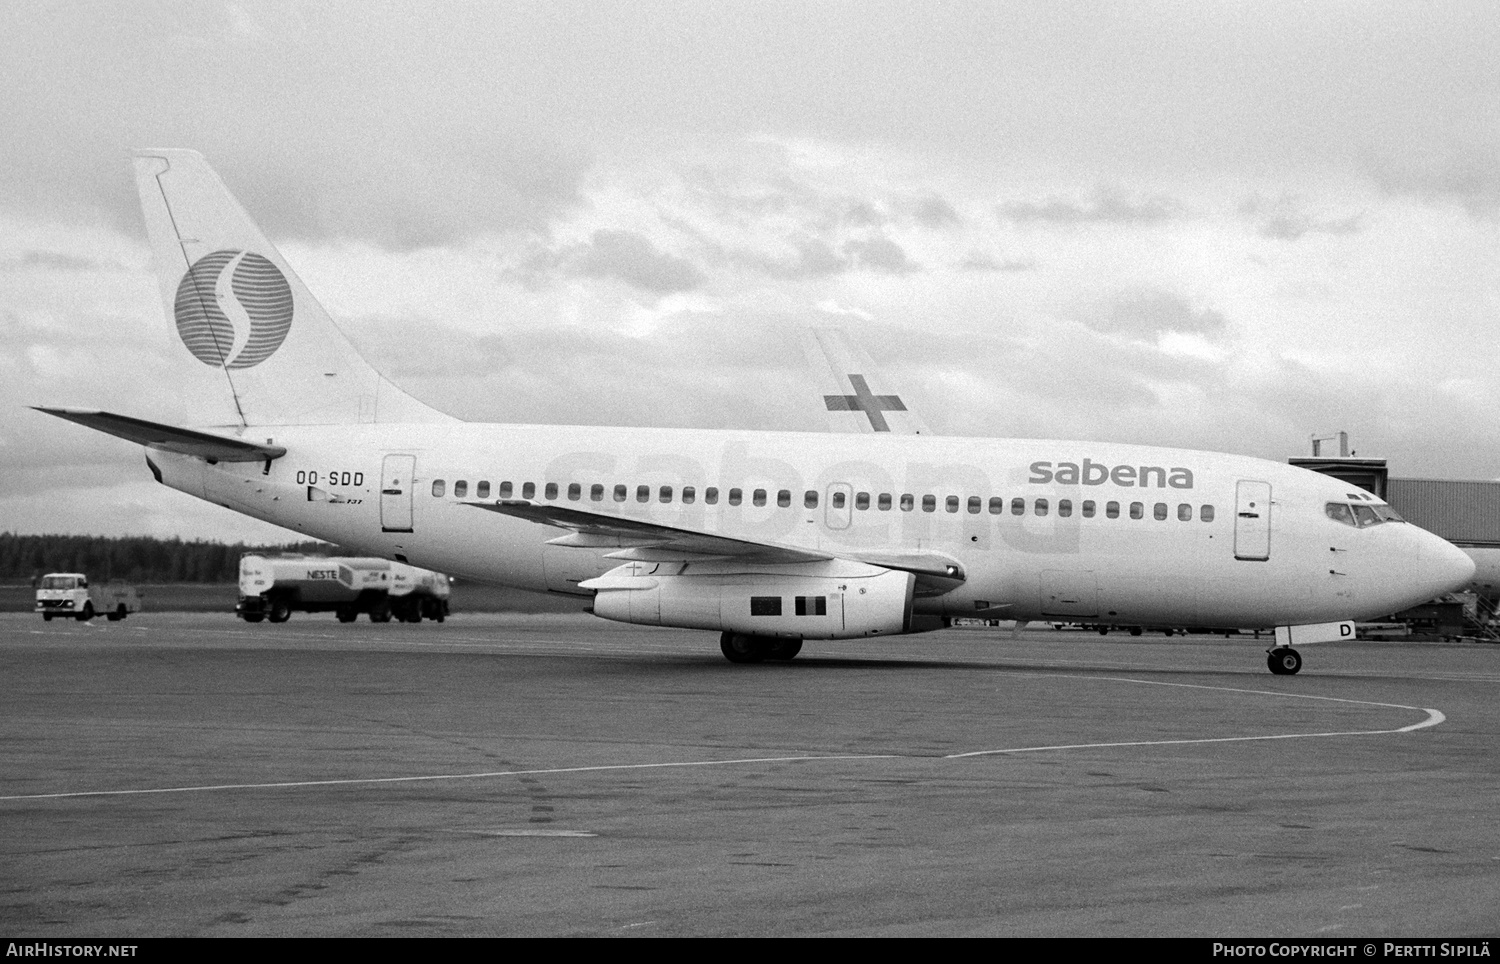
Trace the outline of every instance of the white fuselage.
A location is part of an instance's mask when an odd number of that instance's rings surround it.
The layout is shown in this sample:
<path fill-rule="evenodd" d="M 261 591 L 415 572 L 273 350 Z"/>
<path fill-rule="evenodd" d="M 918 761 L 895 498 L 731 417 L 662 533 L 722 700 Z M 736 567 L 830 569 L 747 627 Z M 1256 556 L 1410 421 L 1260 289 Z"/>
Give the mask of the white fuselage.
<path fill-rule="evenodd" d="M 574 507 L 658 524 L 852 557 L 904 551 L 937 554 L 957 560 L 967 579 L 950 593 L 916 599 L 917 612 L 1142 625 L 1260 627 L 1379 616 L 1431 598 L 1468 580 L 1472 564 L 1456 548 L 1411 524 L 1391 522 L 1358 529 L 1329 517 L 1326 504 L 1361 498 L 1345 483 L 1288 465 L 1242 456 L 1107 443 L 914 436 L 835 436 L 798 433 L 464 424 L 289 426 L 245 430 L 244 437 L 287 447 L 287 455 L 268 463 L 214 463 L 153 449 L 147 453 L 164 483 L 228 508 L 357 550 L 483 581 L 533 590 L 588 594 L 576 584 L 618 566 L 605 549 L 549 545 L 567 531 L 481 509 L 473 504 L 507 498 Z"/>

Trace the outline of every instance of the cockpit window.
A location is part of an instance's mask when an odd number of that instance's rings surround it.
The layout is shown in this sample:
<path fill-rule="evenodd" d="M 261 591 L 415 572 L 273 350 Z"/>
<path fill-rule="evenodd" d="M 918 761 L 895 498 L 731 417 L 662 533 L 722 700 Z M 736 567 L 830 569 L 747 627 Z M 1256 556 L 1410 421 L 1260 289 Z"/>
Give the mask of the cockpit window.
<path fill-rule="evenodd" d="M 1328 517 L 1333 520 L 1352 527 L 1356 525 L 1351 509 L 1346 503 L 1326 503 L 1325 510 Z"/>
<path fill-rule="evenodd" d="M 1331 502 L 1325 505 L 1325 512 L 1329 518 L 1346 525 L 1361 528 L 1366 528 L 1386 522 L 1405 522 L 1403 518 L 1386 504 L 1350 504 Z"/>

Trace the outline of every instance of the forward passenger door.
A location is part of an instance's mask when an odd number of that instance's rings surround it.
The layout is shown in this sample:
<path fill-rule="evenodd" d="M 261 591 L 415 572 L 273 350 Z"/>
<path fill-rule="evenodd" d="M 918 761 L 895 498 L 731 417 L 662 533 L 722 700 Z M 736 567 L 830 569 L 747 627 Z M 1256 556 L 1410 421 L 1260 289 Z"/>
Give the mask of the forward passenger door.
<path fill-rule="evenodd" d="M 1271 487 L 1269 483 L 1241 479 L 1237 484 L 1235 527 L 1235 559 L 1247 561 L 1265 561 L 1269 559 L 1271 527 Z"/>

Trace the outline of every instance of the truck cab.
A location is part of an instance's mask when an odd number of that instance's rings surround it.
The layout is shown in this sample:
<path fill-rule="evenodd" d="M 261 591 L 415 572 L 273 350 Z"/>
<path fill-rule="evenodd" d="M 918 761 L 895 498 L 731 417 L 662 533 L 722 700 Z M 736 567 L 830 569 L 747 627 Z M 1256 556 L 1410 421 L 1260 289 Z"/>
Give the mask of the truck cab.
<path fill-rule="evenodd" d="M 42 577 L 37 585 L 35 610 L 43 615 L 44 621 L 50 621 L 56 617 L 69 617 L 86 622 L 101 614 L 111 621 L 123 620 L 130 613 L 140 610 L 139 594 L 132 586 L 119 582 L 110 582 L 103 585 L 91 585 L 87 575 L 80 573 L 51 573 Z"/>

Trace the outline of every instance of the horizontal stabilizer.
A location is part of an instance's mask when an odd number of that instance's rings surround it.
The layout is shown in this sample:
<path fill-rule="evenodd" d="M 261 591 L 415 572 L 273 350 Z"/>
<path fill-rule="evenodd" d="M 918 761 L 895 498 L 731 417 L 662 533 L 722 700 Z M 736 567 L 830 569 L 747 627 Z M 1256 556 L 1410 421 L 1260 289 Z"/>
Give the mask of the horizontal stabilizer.
<path fill-rule="evenodd" d="M 170 426 L 97 410 L 33 406 L 39 411 L 152 448 L 203 458 L 209 461 L 238 462 L 255 462 L 279 458 L 287 452 L 284 446 L 261 444 L 192 429 Z"/>

